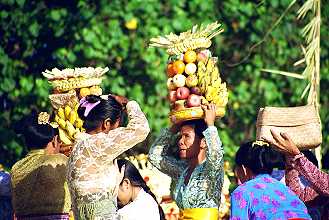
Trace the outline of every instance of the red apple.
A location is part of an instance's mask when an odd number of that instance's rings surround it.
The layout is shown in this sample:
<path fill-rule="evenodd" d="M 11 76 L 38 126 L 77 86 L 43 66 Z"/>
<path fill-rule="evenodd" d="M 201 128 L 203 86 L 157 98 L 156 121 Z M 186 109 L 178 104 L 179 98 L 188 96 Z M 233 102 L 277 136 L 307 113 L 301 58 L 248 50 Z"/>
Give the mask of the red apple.
<path fill-rule="evenodd" d="M 192 94 L 201 95 L 201 89 L 198 87 L 192 87 L 190 90 Z"/>
<path fill-rule="evenodd" d="M 169 101 L 172 103 L 177 101 L 177 92 L 175 91 L 170 91 L 169 94 Z"/>
<path fill-rule="evenodd" d="M 187 106 L 190 107 L 197 107 L 201 105 L 201 97 L 198 95 L 192 94 L 188 97 L 187 102 Z"/>
<path fill-rule="evenodd" d="M 204 50 L 200 51 L 197 55 L 197 61 L 201 61 L 206 63 L 209 57 L 211 57 L 211 53 L 210 51 L 206 49 L 207 50 Z"/>
<path fill-rule="evenodd" d="M 181 87 L 177 89 L 177 94 L 176 92 L 177 99 L 181 100 L 186 99 L 187 99 L 190 94 L 190 92 L 188 88 L 186 87 Z"/>

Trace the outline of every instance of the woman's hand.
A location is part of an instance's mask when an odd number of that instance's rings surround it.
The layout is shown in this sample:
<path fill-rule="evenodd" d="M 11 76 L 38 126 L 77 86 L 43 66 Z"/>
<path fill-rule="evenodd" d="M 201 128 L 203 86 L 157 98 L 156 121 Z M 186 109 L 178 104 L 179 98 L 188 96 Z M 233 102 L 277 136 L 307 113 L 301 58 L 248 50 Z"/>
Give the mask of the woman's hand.
<path fill-rule="evenodd" d="M 205 119 L 205 121 L 208 126 L 213 126 L 216 119 L 216 105 L 212 103 L 208 105 L 203 105 L 201 106 L 205 114 L 204 121 Z"/>
<path fill-rule="evenodd" d="M 124 108 L 129 101 L 126 97 L 122 96 L 116 95 L 111 94 L 111 96 L 115 98 L 115 100 L 119 102 Z"/>
<path fill-rule="evenodd" d="M 288 134 L 283 132 L 279 133 L 271 129 L 270 131 L 271 131 L 272 136 L 275 141 L 275 142 L 269 140 L 265 140 L 275 146 L 281 152 L 287 155 L 295 156 L 296 155 L 300 154 L 300 152 L 298 148 L 295 144 L 291 139 Z"/>

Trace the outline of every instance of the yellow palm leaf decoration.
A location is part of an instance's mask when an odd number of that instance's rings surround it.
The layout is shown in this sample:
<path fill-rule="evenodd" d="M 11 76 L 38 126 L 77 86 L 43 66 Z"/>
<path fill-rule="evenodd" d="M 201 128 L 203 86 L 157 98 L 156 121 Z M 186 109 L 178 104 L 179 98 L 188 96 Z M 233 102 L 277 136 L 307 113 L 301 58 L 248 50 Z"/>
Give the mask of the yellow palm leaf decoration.
<path fill-rule="evenodd" d="M 165 35 L 164 37 L 160 36 L 150 39 L 150 45 L 148 46 L 154 47 L 167 48 L 167 53 L 170 55 L 177 55 L 185 52 L 188 50 L 194 50 L 200 48 L 209 48 L 211 45 L 211 39 L 215 36 L 223 32 L 225 30 L 221 28 L 221 24 L 216 21 L 216 22 L 209 24 L 206 26 L 200 25 L 202 26 L 195 25 L 192 29 L 182 33 L 178 35 L 171 33 L 169 35 Z"/>

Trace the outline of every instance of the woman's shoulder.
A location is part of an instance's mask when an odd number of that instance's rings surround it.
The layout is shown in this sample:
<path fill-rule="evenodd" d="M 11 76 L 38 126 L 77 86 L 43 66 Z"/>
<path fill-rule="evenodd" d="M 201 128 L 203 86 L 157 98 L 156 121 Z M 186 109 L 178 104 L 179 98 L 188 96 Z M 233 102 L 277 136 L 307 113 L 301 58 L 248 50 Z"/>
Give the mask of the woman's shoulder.
<path fill-rule="evenodd" d="M 44 163 L 48 164 L 49 162 L 49 164 L 60 165 L 64 165 L 66 166 L 68 159 L 68 157 L 63 154 L 59 153 L 55 153 L 57 154 L 51 154 L 45 155 L 45 159 Z"/>

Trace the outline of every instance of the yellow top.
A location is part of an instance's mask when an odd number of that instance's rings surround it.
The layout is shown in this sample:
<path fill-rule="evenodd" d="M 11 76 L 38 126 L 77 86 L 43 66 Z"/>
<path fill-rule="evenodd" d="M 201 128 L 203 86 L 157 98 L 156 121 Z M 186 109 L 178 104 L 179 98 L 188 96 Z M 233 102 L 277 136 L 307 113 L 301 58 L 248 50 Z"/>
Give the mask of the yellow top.
<path fill-rule="evenodd" d="M 68 187 L 66 180 L 66 165 L 68 158 L 62 154 L 55 154 L 49 155 L 45 153 L 45 150 L 32 150 L 26 157 L 16 163 L 13 167 L 11 172 L 12 178 L 12 200 L 15 213 L 19 216 L 23 215 L 40 214 L 69 213 L 71 206 L 71 202 Z"/>

